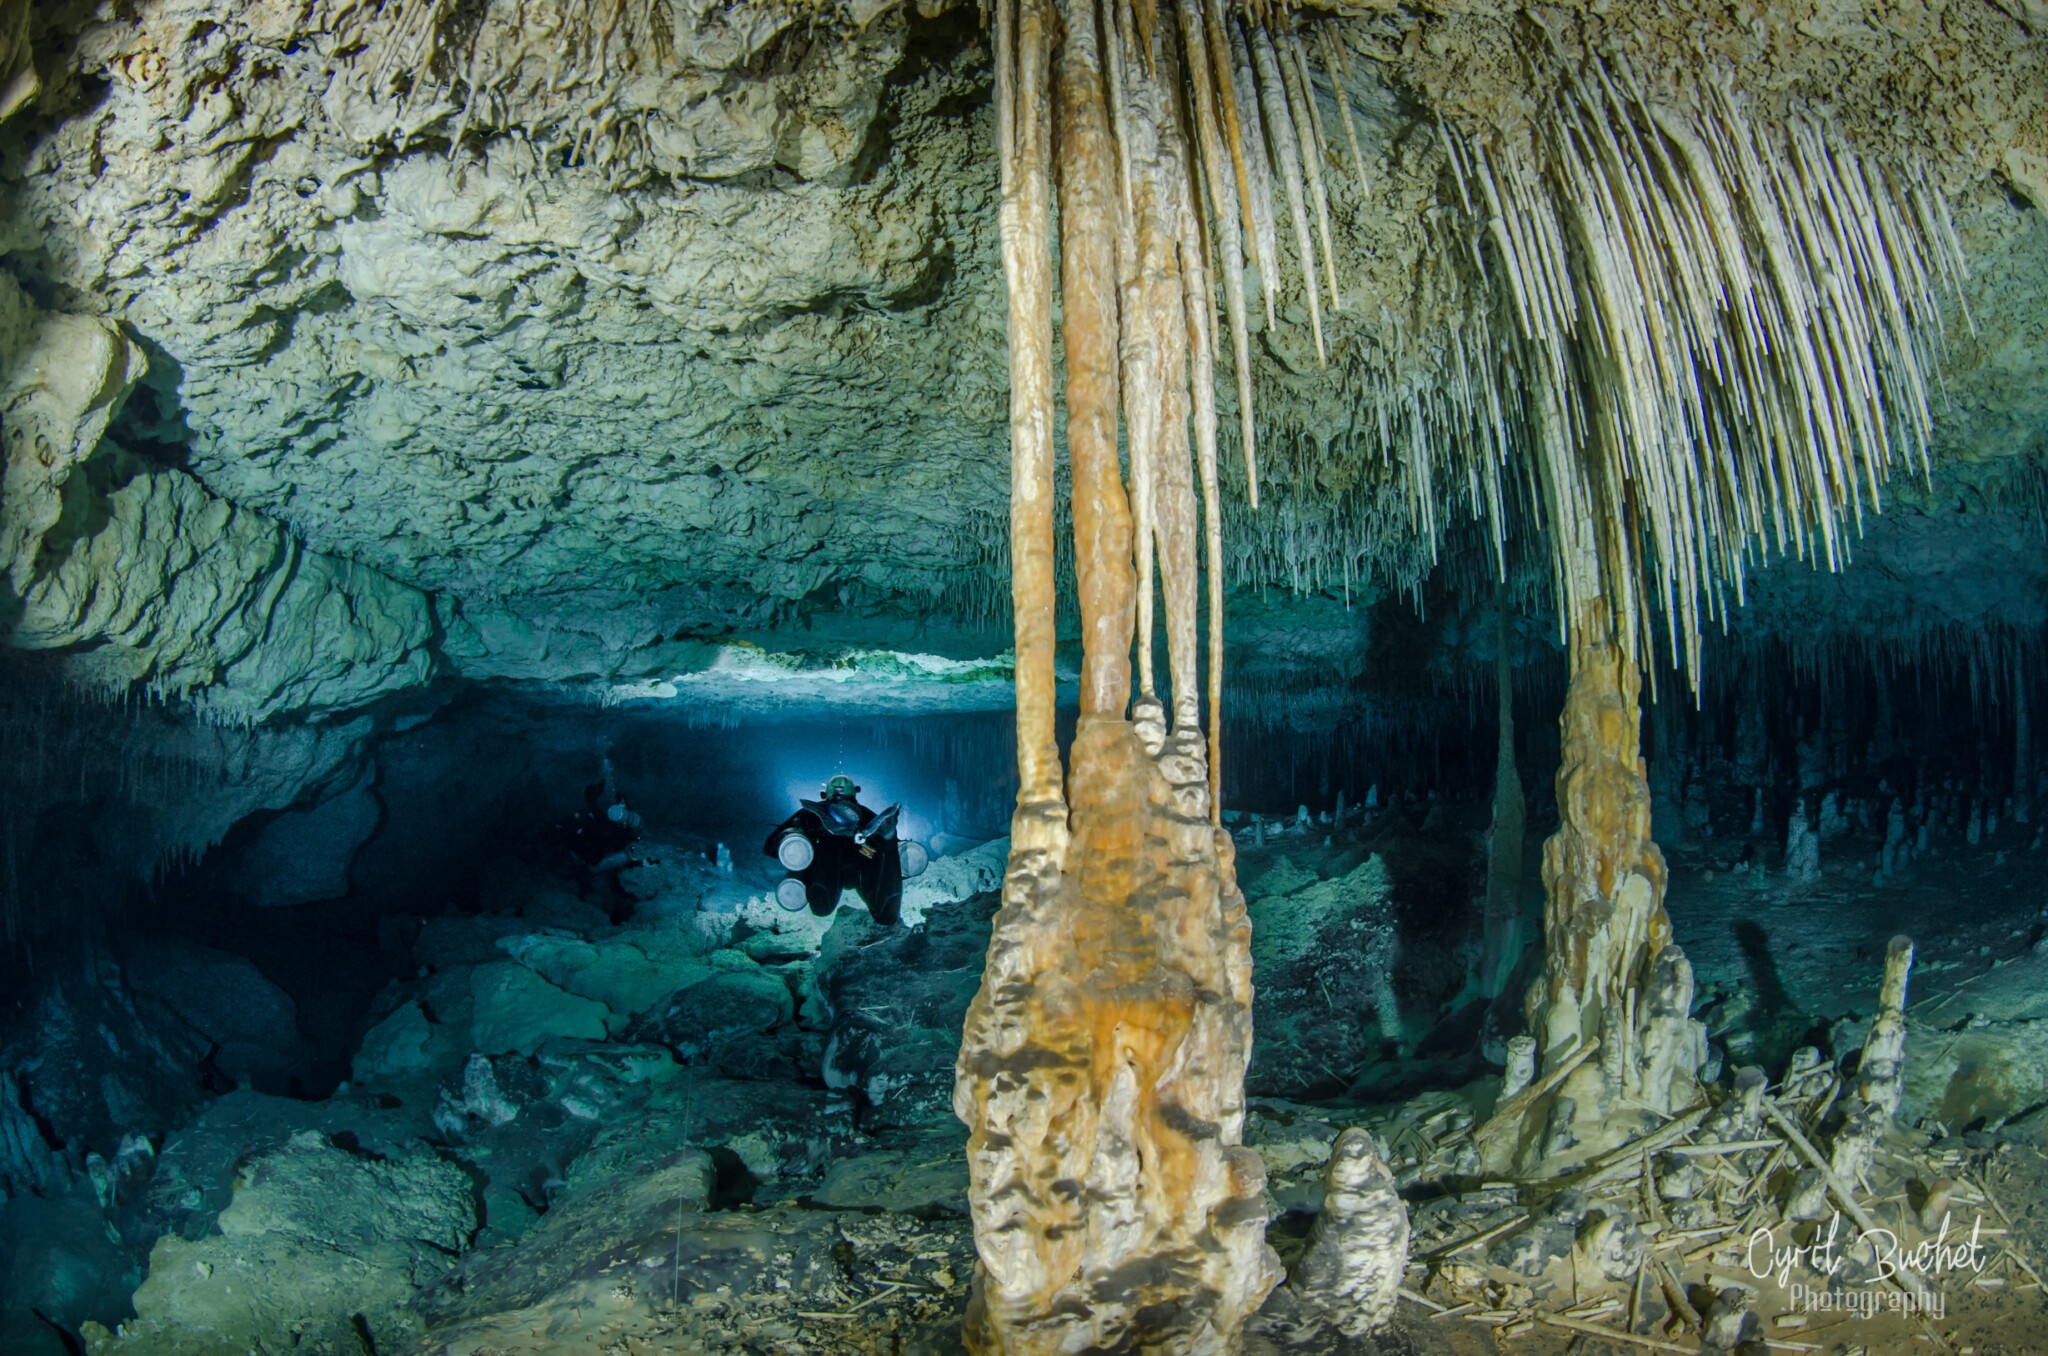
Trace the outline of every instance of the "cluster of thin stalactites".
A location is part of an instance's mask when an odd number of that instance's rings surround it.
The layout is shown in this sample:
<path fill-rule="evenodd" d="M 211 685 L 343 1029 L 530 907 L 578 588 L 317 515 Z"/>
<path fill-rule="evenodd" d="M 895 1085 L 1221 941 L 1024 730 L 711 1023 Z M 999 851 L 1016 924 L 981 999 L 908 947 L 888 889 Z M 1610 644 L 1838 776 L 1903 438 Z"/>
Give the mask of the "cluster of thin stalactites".
<path fill-rule="evenodd" d="M 1302 510 L 1302 523 L 1260 523 L 1231 553 L 1257 573 L 1347 588 L 1368 563 L 1380 572 L 1427 569 L 1458 505 L 1487 523 L 1499 570 L 1516 526 L 1548 532 L 1561 623 L 1605 595 L 1626 649 L 1647 661 L 1652 610 L 1666 617 L 1673 658 L 1697 685 L 1703 625 L 1742 600 L 1747 565 L 1772 550 L 1837 569 L 1892 474 L 1926 470 L 1943 355 L 1945 294 L 1960 303 L 1967 265 L 1943 197 L 1923 165 L 1883 163 L 1855 152 L 1818 109 L 1760 118 L 1712 71 L 1680 102 L 1648 96 L 1621 61 L 1558 62 L 1559 85 L 1525 138 L 1472 135 L 1438 124 L 1458 211 L 1439 218 L 1441 251 L 1431 266 L 1455 275 L 1464 302 L 1441 329 L 1406 336 L 1384 315 L 1376 357 L 1331 354 L 1352 410 L 1350 427 L 1262 431 L 1307 450 L 1293 500 L 1379 467 L 1382 488 L 1352 495 L 1378 530 L 1406 529 L 1409 551 L 1341 538 L 1346 499 Z"/>
<path fill-rule="evenodd" d="M 1136 637 L 1137 691 L 1151 697 L 1157 684 L 1152 652 L 1155 594 L 1163 601 L 1175 729 L 1199 720 L 1198 535 L 1207 547 L 1211 799 L 1221 771 L 1215 711 L 1220 701 L 1223 576 L 1216 383 L 1220 289 L 1234 361 L 1249 501 L 1257 505 L 1256 438 L 1252 414 L 1248 280 L 1255 276 L 1269 325 L 1278 315 L 1281 210 L 1290 224 L 1319 356 L 1325 351 L 1321 305 L 1343 306 L 1323 167 L 1332 149 L 1316 94 L 1313 47 L 1334 76 L 1346 59 L 1324 32 L 1302 33 L 1284 9 L 1249 15 L 1215 0 L 998 0 L 994 8 L 1005 271 L 1011 300 L 1013 470 L 1012 587 L 1018 625 L 1020 765 L 1026 800 L 1055 795 L 1050 729 L 1054 492 L 1050 213 L 1057 179 L 1076 580 L 1084 642 L 1083 711 L 1121 714 L 1130 692 L 1132 637 Z M 1347 99 L 1336 100 L 1360 188 L 1366 184 L 1362 153 Z"/>
<path fill-rule="evenodd" d="M 1883 165 L 1855 153 L 1817 114 L 1797 113 L 1774 125 L 1752 118 L 1724 85 L 1704 78 L 1689 112 L 1648 98 L 1620 63 L 1571 68 L 1531 146 L 1507 151 L 1445 131 L 1455 179 L 1477 229 L 1467 239 L 1470 263 L 1498 307 L 1474 306 L 1453 385 L 1460 399 L 1493 413 L 1496 459 L 1521 446 L 1533 503 L 1553 537 L 1562 616 L 1584 615 L 1594 593 L 1608 596 L 1625 645 L 1640 653 L 1652 604 L 1671 620 L 1671 639 L 1696 683 L 1702 617 L 1725 616 L 1725 590 L 1741 600 L 1745 556 L 1765 546 L 1839 568 L 1851 533 L 1894 471 L 1925 470 L 1942 341 L 1942 291 L 1959 297 L 1967 267 L 1941 194 L 1919 167 Z M 1520 429 L 1493 412 L 1522 409 Z M 1497 360 L 1466 362 L 1468 349 Z"/>
<path fill-rule="evenodd" d="M 1652 607 L 1669 617 L 1672 648 L 1696 683 L 1702 625 L 1741 598 L 1746 557 L 1769 547 L 1838 568 L 1866 505 L 1895 471 L 1924 469 L 1938 385 L 1944 292 L 1959 297 L 1966 265 L 1942 196 L 1921 167 L 1880 163 L 1853 151 L 1818 111 L 1759 119 L 1710 71 L 1680 100 L 1646 96 L 1623 63 L 1557 57 L 1558 86 L 1526 138 L 1475 136 L 1438 124 L 1457 202 L 1433 268 L 1456 275 L 1466 303 L 1445 331 L 1396 343 L 1379 361 L 1337 360 L 1359 394 L 1349 435 L 1317 434 L 1397 483 L 1409 533 L 1433 555 L 1453 498 L 1490 523 L 1497 563 L 1516 520 L 1549 532 L 1562 619 L 1606 596 L 1624 647 L 1644 659 Z M 1122 304 L 1113 311 L 1137 553 L 1140 687 L 1150 691 L 1150 543 L 1157 540 L 1163 575 L 1176 572 L 1159 500 L 1191 431 L 1205 491 L 1214 485 L 1217 445 L 1242 453 L 1251 508 L 1259 496 L 1247 311 L 1258 303 L 1275 324 L 1287 228 L 1319 359 L 1329 360 L 1322 309 L 1345 305 L 1325 173 L 1344 159 L 1326 124 L 1339 122 L 1362 193 L 1369 192 L 1340 21 L 1211 0 L 1003 0 L 992 16 L 1002 52 L 1006 184 L 1026 148 L 1059 174 L 1063 250 L 1093 231 L 1112 239 Z M 1069 190 L 1095 146 L 1067 106 L 1083 90 L 1101 101 L 1112 188 L 1101 203 Z M 1345 584 L 1387 551 L 1332 540 L 1307 569 L 1277 554 L 1299 581 Z M 1235 363 L 1239 427 L 1218 433 L 1213 377 L 1220 291 Z M 1176 282 L 1165 317 L 1156 313 L 1158 258 Z M 1317 91 L 1317 57 L 1337 115 L 1327 121 Z M 1074 268 L 1065 263 L 1071 361 Z M 1172 246 L 1147 255 L 1148 228 Z M 1209 499 L 1212 562 L 1219 514 Z"/>
<path fill-rule="evenodd" d="M 1701 623 L 1741 596 L 1745 554 L 1765 544 L 1838 566 L 1863 509 L 1893 471 L 1925 466 L 1945 290 L 1959 290 L 1965 264 L 1941 195 L 1921 170 L 1859 157 L 1819 114 L 1758 119 L 1709 71 L 1683 97 L 1645 95 L 1622 63 L 1552 54 L 1558 86 L 1524 137 L 1438 127 L 1456 200 L 1429 268 L 1456 276 L 1467 304 L 1443 332 L 1402 334 L 1401 316 L 1381 316 L 1373 361 L 1331 351 L 1324 311 L 1345 308 L 1344 249 L 1325 176 L 1348 170 L 1372 192 L 1351 98 L 1355 83 L 1341 19 L 1222 0 L 999 0 L 990 15 L 1011 105 L 1002 114 L 1006 184 L 1020 148 L 1042 157 L 1048 188 L 1059 171 L 1062 244 L 1091 229 L 1111 242 L 1117 369 L 1110 398 L 1129 442 L 1140 686 L 1149 692 L 1153 540 L 1162 576 L 1180 577 L 1173 512 L 1160 517 L 1160 493 L 1175 494 L 1179 449 L 1192 437 L 1212 537 L 1220 515 L 1213 486 L 1218 447 L 1243 457 L 1246 504 L 1257 507 L 1260 481 L 1249 330 L 1254 306 L 1276 325 L 1285 291 L 1305 308 L 1319 359 L 1332 361 L 1358 391 L 1347 452 L 1399 487 L 1406 532 L 1432 556 L 1454 498 L 1490 523 L 1498 560 L 1515 519 L 1542 524 L 1552 538 L 1562 616 L 1605 594 L 1630 649 L 1642 651 L 1647 608 L 1662 609 L 1690 670 L 1697 667 Z M 598 153 L 630 160 L 631 122 L 602 93 L 624 75 L 674 64 L 668 6 L 648 0 L 611 0 L 507 15 L 439 0 L 396 0 L 379 17 L 379 38 L 365 58 L 372 88 L 419 101 L 461 90 L 463 128 L 498 105 L 539 102 Z M 1078 95 L 1053 76 L 1079 47 L 1101 112 L 1111 185 L 1093 217 L 1069 222 L 1066 179 L 1087 139 L 1052 127 L 1051 105 Z M 1334 539 L 1305 567 L 1273 551 L 1296 585 L 1343 583 L 1398 551 Z M 1227 331 L 1237 394 L 1236 428 L 1218 430 L 1213 366 Z M 1163 267 L 1147 261 L 1147 238 L 1164 243 Z"/>

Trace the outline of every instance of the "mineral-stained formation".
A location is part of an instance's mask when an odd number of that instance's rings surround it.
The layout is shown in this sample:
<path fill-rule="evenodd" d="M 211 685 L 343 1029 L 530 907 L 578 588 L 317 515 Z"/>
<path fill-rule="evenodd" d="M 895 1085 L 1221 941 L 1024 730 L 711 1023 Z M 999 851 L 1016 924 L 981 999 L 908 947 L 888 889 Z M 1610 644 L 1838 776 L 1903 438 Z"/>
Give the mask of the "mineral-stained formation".
<path fill-rule="evenodd" d="M 1225 1343 L 1280 1276 L 1264 1240 L 1263 1169 L 1255 1152 L 1242 1146 L 1243 1073 L 1250 1046 L 1249 931 L 1225 839 L 1207 823 L 1206 770 L 1198 738 L 1166 735 L 1157 705 L 1140 704 L 1133 721 L 1084 716 L 1073 754 L 1071 838 L 1065 846 L 1014 850 L 982 990 L 968 1014 L 955 1107 L 973 1131 L 968 1150 L 982 1269 L 968 1333 L 977 1351 L 1080 1352 L 1139 1338 L 1157 1350 L 1212 1350 Z"/>
<path fill-rule="evenodd" d="M 1218 570 L 1214 402 L 1208 399 L 1208 309 L 1198 252 L 1190 238 L 1189 149 L 1161 73 L 1173 55 L 1123 9 L 1067 4 L 1058 76 L 1065 315 L 1076 562 L 1084 643 L 1082 704 L 1064 796 L 1053 732 L 1053 492 L 1049 203 L 1052 11 L 1039 0 L 998 7 L 997 58 L 1012 366 L 1012 550 L 1017 649 L 1019 795 L 1008 870 L 982 985 L 966 1017 L 953 1106 L 966 1125 L 978 1265 L 965 1336 L 978 1353 L 1232 1350 L 1245 1321 L 1281 1277 L 1265 1237 L 1264 1166 L 1242 1142 L 1244 1074 L 1251 1047 L 1250 931 L 1230 839 L 1214 820 L 1211 743 L 1198 722 L 1196 487 L 1187 432 L 1193 412 L 1213 584 Z M 1151 642 L 1155 568 L 1165 613 L 1172 712 L 1157 698 Z M 1128 491 L 1119 470 L 1116 429 L 1120 394 L 1132 451 Z M 1112 136 L 1104 73 L 1128 82 Z M 1220 591 L 1210 591 L 1212 638 L 1220 635 Z M 1130 700 L 1133 638 L 1140 696 Z M 1220 655 L 1210 652 L 1211 701 Z"/>
<path fill-rule="evenodd" d="M 1853 1091 L 1858 1100 L 1878 1109 L 1887 1120 L 1897 1114 L 1903 1096 L 1907 1031 L 1906 1004 L 1908 982 L 1915 948 L 1910 937 L 1894 937 L 1888 947 L 1876 1017 L 1864 1045 Z"/>

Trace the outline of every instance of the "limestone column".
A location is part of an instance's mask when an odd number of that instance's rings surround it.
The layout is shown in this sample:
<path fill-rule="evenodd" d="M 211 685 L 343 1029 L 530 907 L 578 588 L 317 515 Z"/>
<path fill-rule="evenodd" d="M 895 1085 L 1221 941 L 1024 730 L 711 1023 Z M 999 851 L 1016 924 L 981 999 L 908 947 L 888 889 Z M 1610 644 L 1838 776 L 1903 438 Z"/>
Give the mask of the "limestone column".
<path fill-rule="evenodd" d="M 1569 1099 L 1570 1138 L 1587 1152 L 1618 1142 L 1650 1121 L 1683 1109 L 1698 1096 L 1694 1075 L 1705 1045 L 1689 1014 L 1693 990 L 1691 969 L 1671 940 L 1670 920 L 1664 908 L 1666 865 L 1650 834 L 1651 800 L 1640 750 L 1640 675 L 1630 649 L 1617 639 L 1605 595 L 1594 593 L 1571 626 L 1571 675 L 1562 718 L 1562 760 L 1556 784 L 1560 826 L 1544 846 L 1546 968 L 1527 996 L 1527 1014 L 1540 1047 L 1543 1072 L 1553 1071 L 1595 1040 L 1601 1049 L 1566 1078 L 1552 1106 Z M 1529 1169 L 1535 1147 L 1524 1132 L 1519 1166 Z M 1530 1120 L 1554 1113 L 1543 1107 Z"/>
<path fill-rule="evenodd" d="M 1182 303 L 1188 249 L 1170 238 L 1187 163 L 1173 102 L 1149 85 L 1173 67 L 1128 10 L 1100 12 L 1093 0 L 1061 0 L 1059 58 L 1051 60 L 1051 0 L 998 0 L 996 16 L 999 117 L 1004 129 L 1004 244 L 1012 310 L 1013 496 L 1020 790 L 1008 867 L 981 988 L 966 1014 L 953 1106 L 969 1130 L 970 1205 L 979 1257 L 964 1337 L 974 1353 L 1227 1353 L 1282 1271 L 1264 1239 L 1264 1169 L 1242 1143 L 1244 1074 L 1251 1047 L 1250 929 L 1229 836 L 1212 823 L 1207 739 L 1199 723 L 1190 401 L 1171 356 L 1202 342 Z M 1049 747 L 1053 690 L 1049 518 L 1052 467 L 1034 439 L 1051 428 L 1050 387 L 1022 388 L 1050 334 L 1042 281 L 1044 204 L 1027 196 L 1034 175 L 1046 173 L 1040 117 L 1056 96 L 1069 444 L 1083 647 L 1081 706 L 1063 795 Z M 1175 706 L 1170 729 L 1142 648 L 1140 693 L 1132 700 L 1130 655 L 1156 560 Z M 1116 447 L 1119 404 L 1130 432 L 1134 485 L 1124 486 Z M 1115 123 L 1104 97 L 1111 64 L 1126 97 Z"/>

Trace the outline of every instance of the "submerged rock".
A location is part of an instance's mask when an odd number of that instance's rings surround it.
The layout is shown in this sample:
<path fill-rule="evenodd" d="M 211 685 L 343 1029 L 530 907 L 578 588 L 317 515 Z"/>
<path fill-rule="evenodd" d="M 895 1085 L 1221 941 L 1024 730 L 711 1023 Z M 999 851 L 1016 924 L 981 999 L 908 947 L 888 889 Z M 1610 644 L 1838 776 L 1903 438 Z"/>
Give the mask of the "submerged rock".
<path fill-rule="evenodd" d="M 660 961 L 625 939 L 593 942 L 554 934 L 522 934 L 500 938 L 496 946 L 517 961 L 566 991 L 604 1004 L 611 1011 L 613 1027 L 621 1030 L 628 1021 L 648 1011 L 667 996 L 711 977 L 714 969 L 689 957 Z"/>
<path fill-rule="evenodd" d="M 213 1043 L 212 1062 L 227 1077 L 280 1085 L 309 1061 L 312 1053 L 298 1031 L 296 1004 L 248 958 L 181 940 L 163 940 L 139 949 L 126 966 L 130 984 L 138 992 L 156 998 Z"/>
<path fill-rule="evenodd" d="M 675 993 L 624 1030 L 629 1040 L 667 1045 L 685 1059 L 696 1059 L 736 1039 L 770 1031 L 794 1019 L 795 1001 L 781 978 L 755 970 L 724 970 Z"/>
<path fill-rule="evenodd" d="M 561 1193 L 514 1248 L 477 1250 L 450 1279 L 419 1298 L 416 1308 L 431 1321 L 443 1321 L 527 1306 L 571 1280 L 621 1259 L 666 1273 L 679 1265 L 678 1235 L 686 1216 L 701 1213 L 710 1203 L 717 1175 L 711 1156 L 700 1148 L 653 1146 L 636 1136 L 586 1154 L 569 1172 Z M 631 1243 L 633 1256 L 621 1258 L 621 1247 Z"/>
<path fill-rule="evenodd" d="M 408 1002 L 367 1031 L 352 1062 L 351 1070 L 354 1080 L 359 1083 L 428 1066 L 433 1062 L 426 1046 L 433 1036 L 432 1027 L 418 1002 Z"/>
<path fill-rule="evenodd" d="M 815 1204 L 839 1208 L 879 1209 L 898 1214 L 926 1215 L 940 1213 L 965 1217 L 968 1213 L 968 1172 L 963 1146 L 953 1138 L 918 1151 L 875 1151 L 835 1163 L 812 1198 Z"/>
<path fill-rule="evenodd" d="M 998 895 L 991 892 L 931 908 L 921 928 L 881 928 L 860 911 L 842 910 L 824 940 L 813 971 L 805 1018 L 820 1020 L 828 1029 L 822 1071 L 827 1087 L 859 1092 L 871 1108 L 865 1122 L 876 1128 L 952 1125 L 952 1081 L 966 1011 L 979 984 Z"/>
<path fill-rule="evenodd" d="M 380 1160 L 345 1152 L 317 1132 L 304 1132 L 245 1167 L 241 1187 L 218 1219 L 219 1234 L 192 1241 L 172 1236 L 159 1240 L 151 1254 L 149 1277 L 133 1296 L 137 1317 L 116 1334 L 87 1323 L 87 1349 L 96 1356 L 200 1356 L 227 1350 L 286 1350 L 330 1356 L 355 1356 L 373 1343 L 387 1351 L 420 1327 L 407 1308 L 418 1288 L 439 1277 L 472 1236 L 478 1223 L 470 1178 L 459 1168 L 424 1152 Z"/>
<path fill-rule="evenodd" d="M 511 961 L 479 966 L 471 976 L 471 990 L 475 1003 L 472 1021 L 472 1046 L 485 1054 L 519 1053 L 530 1054 L 544 1041 L 559 1037 L 601 1040 L 606 1036 L 610 1011 L 604 1004 L 577 996 L 553 985 L 530 970 Z"/>
<path fill-rule="evenodd" d="M 1255 994 L 1255 1047 L 1248 1084 L 1261 1093 L 1295 1096 L 1308 1088 L 1338 1081 L 1378 1053 L 1384 1043 L 1403 1040 L 1394 971 L 1399 949 L 1391 881 L 1383 859 L 1374 855 L 1335 879 L 1324 880 L 1282 858 L 1254 885 L 1250 907 L 1253 961 L 1259 979 Z"/>
<path fill-rule="evenodd" d="M 280 907 L 347 896 L 350 888 L 349 869 L 357 851 L 377 829 L 384 809 L 374 792 L 375 768 L 367 768 L 352 786 L 316 805 L 286 810 L 270 820 L 242 853 L 238 867 L 229 877 L 232 886 L 263 907 Z"/>

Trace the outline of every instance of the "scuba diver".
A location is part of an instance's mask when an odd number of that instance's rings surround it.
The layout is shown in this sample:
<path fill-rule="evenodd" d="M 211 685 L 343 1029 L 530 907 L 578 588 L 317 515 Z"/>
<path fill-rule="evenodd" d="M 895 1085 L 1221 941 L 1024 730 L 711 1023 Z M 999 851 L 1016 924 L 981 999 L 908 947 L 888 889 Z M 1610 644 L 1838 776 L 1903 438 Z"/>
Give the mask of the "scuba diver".
<path fill-rule="evenodd" d="M 585 808 L 569 817 L 557 830 L 572 853 L 594 872 L 600 873 L 634 863 L 635 859 L 625 850 L 642 836 L 642 817 L 627 807 L 612 778 L 610 764 L 607 758 L 604 779 L 586 786 L 584 793 Z"/>
<path fill-rule="evenodd" d="M 877 923 L 894 926 L 900 919 L 903 879 L 921 874 L 929 858 L 924 846 L 914 841 L 897 839 L 900 803 L 878 814 L 858 802 L 859 789 L 848 776 L 836 775 L 824 787 L 820 801 L 802 800 L 798 810 L 769 833 L 763 853 L 776 858 L 791 874 L 776 888 L 777 901 L 791 911 L 807 905 L 816 916 L 827 917 L 835 911 L 842 890 L 850 886 L 859 894 Z"/>

